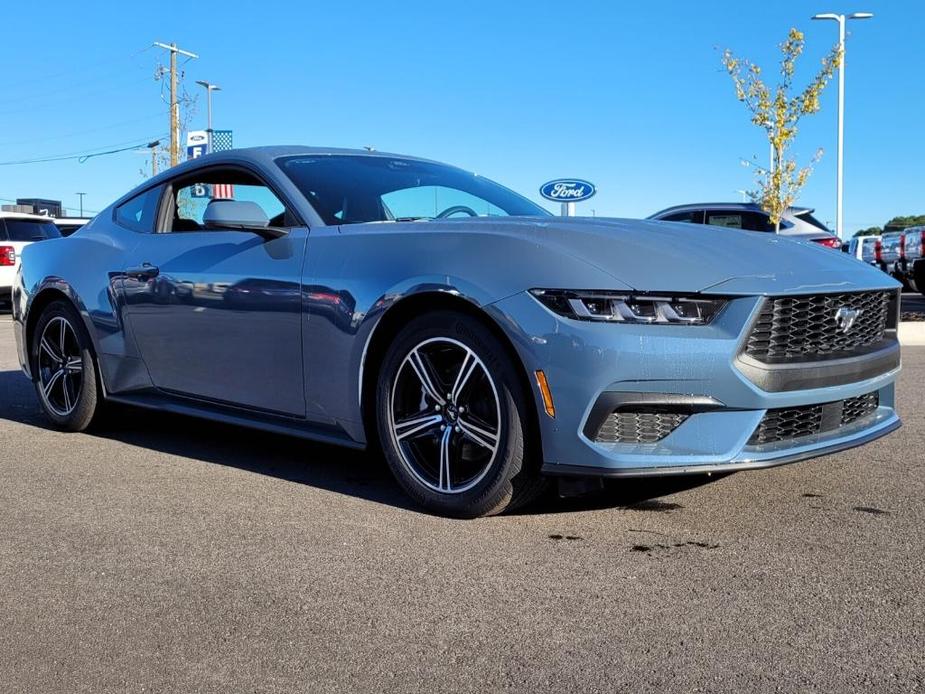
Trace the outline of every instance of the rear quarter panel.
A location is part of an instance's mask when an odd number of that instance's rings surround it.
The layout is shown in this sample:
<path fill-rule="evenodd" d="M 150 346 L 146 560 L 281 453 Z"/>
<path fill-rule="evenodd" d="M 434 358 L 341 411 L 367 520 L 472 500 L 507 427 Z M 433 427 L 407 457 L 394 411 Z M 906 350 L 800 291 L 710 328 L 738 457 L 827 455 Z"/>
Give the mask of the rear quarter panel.
<path fill-rule="evenodd" d="M 28 320 L 34 301 L 46 291 L 56 290 L 67 296 L 77 308 L 82 316 L 96 351 L 102 360 L 108 355 L 123 356 L 127 354 L 134 355 L 134 350 L 127 346 L 119 308 L 117 285 L 121 280 L 126 254 L 139 241 L 136 233 L 105 222 L 98 218 L 78 235 L 31 244 L 22 251 L 22 296 L 20 300 L 24 321 Z"/>

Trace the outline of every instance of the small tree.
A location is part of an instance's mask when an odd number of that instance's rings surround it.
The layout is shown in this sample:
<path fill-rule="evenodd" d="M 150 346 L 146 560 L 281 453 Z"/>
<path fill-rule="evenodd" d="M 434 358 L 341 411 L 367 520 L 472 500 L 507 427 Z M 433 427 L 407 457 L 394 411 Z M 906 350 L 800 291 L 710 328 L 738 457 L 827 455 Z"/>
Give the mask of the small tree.
<path fill-rule="evenodd" d="M 802 117 L 817 112 L 820 108 L 819 98 L 841 61 L 841 47 L 835 46 L 822 60 L 821 68 L 812 81 L 800 93 L 791 95 L 792 86 L 797 59 L 803 52 L 804 36 L 798 29 L 791 28 L 786 41 L 779 45 L 783 57 L 780 63 L 780 82 L 772 89 L 762 80 L 760 67 L 746 60 L 736 58 L 729 48 L 724 51 L 722 61 L 734 84 L 738 100 L 744 103 L 752 115 L 751 121 L 765 131 L 772 150 L 772 166 L 768 168 L 758 165 L 755 157 L 757 190 L 748 192 L 749 196 L 767 212 L 778 231 L 782 216 L 794 201 L 810 175 L 813 165 L 822 156 L 822 149 L 818 150 L 808 166 L 798 168 L 796 160 L 787 156 L 798 130 L 797 125 Z"/>

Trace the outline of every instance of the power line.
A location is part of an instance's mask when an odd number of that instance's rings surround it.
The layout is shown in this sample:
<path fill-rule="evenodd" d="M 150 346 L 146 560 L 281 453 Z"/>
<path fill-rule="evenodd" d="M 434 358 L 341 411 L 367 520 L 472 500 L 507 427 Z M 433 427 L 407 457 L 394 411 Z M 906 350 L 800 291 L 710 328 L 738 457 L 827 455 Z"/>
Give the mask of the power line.
<path fill-rule="evenodd" d="M 124 147 L 102 151 L 96 151 L 94 150 L 68 154 L 56 155 L 33 159 L 28 159 L 0 162 L 0 166 L 8 166 L 71 160 L 77 159 L 80 164 L 92 158 L 118 153 L 134 149 L 141 146 L 152 146 L 153 142 L 164 136 L 161 136 L 153 138 L 147 138 L 141 141 L 137 140 L 131 140 L 132 144 Z M 109 145 L 106 147 L 115 147 L 118 145 Z"/>
<path fill-rule="evenodd" d="M 14 89 L 21 85 L 33 85 L 38 82 L 43 82 L 67 75 L 78 73 L 85 73 L 90 69 L 105 64 L 110 63 L 114 64 L 118 62 L 120 68 L 126 58 L 120 56 L 118 57 L 109 57 L 87 64 L 77 66 L 73 66 L 65 70 L 43 75 L 30 75 L 29 79 L 25 79 L 15 82 L 4 82 L 4 86 L 5 90 Z M 152 46 L 148 46 L 128 55 L 126 59 L 131 60 L 152 49 Z M 144 66 L 138 66 L 141 70 Z"/>
<path fill-rule="evenodd" d="M 32 138 L 15 141 L 0 141 L 0 146 L 5 147 L 10 147 L 25 144 L 40 144 L 48 141 L 66 139 L 77 136 L 111 129 L 126 125 L 133 124 L 162 117 L 168 111 L 162 111 L 138 118 L 104 125 L 79 131 L 74 131 L 69 133 L 44 137 L 40 139 Z"/>
<path fill-rule="evenodd" d="M 32 100 L 16 99 L 17 102 L 27 102 L 16 108 L 0 110 L 0 115 L 6 115 L 30 111 L 34 111 L 38 108 L 49 106 L 59 107 L 76 102 L 84 101 L 89 98 L 122 91 L 123 87 L 151 81 L 149 76 L 140 79 L 136 78 L 103 88 L 65 97 L 56 96 L 53 92 L 46 94 L 51 99 L 36 101 Z"/>

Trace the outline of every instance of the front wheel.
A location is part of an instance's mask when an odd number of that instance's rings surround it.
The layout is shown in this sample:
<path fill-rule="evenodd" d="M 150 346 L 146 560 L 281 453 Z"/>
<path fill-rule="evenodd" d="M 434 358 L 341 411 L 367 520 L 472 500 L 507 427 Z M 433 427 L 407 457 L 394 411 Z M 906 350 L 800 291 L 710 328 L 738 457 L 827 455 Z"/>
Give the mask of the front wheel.
<path fill-rule="evenodd" d="M 36 392 L 45 414 L 57 428 L 67 431 L 83 431 L 91 422 L 97 410 L 98 396 L 96 368 L 90 347 L 90 340 L 78 313 L 70 304 L 63 301 L 55 301 L 47 306 L 37 322 L 31 347 L 31 355 Z"/>
<path fill-rule="evenodd" d="M 377 416 L 379 433 L 385 456 L 396 479 L 408 494 L 426 508 L 445 515 L 468 518 L 494 514 L 528 502 L 544 488 L 535 461 L 530 409 L 514 364 L 497 338 L 479 321 L 467 315 L 450 312 L 424 314 L 407 325 L 396 338 L 385 356 L 377 390 Z"/>

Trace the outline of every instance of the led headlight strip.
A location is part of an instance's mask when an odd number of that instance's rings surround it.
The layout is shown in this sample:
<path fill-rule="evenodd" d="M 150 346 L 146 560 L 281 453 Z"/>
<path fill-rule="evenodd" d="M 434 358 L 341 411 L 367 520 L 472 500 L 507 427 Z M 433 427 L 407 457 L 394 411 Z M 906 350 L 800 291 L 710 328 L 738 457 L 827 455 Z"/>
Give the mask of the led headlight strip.
<path fill-rule="evenodd" d="M 559 315 L 580 320 L 623 323 L 696 325 L 707 325 L 727 303 L 727 299 L 671 295 L 635 295 L 606 291 L 546 289 L 531 289 L 531 293 L 536 299 Z"/>

